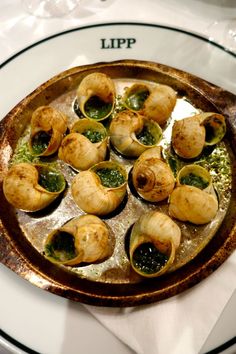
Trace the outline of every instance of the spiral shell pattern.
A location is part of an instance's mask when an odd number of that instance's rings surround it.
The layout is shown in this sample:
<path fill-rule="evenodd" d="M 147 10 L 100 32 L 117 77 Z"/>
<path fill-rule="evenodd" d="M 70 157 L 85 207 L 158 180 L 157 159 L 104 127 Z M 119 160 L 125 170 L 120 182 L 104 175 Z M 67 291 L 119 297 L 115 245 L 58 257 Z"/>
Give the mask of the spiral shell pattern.
<path fill-rule="evenodd" d="M 157 202 L 161 201 L 165 199 L 170 195 L 174 188 L 175 184 L 175 179 L 172 172 L 170 168 L 161 158 L 161 147 L 157 147 L 148 150 L 142 154 L 139 158 L 134 164 L 132 172 L 132 181 L 135 188 L 138 194 L 143 198 L 148 201 L 153 202 Z"/>

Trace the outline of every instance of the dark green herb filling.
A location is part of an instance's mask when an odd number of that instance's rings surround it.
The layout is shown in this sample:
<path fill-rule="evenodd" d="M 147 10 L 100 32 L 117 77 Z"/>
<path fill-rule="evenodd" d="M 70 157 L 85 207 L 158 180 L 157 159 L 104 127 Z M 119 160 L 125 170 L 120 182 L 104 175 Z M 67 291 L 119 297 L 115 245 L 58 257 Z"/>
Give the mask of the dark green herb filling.
<path fill-rule="evenodd" d="M 34 154 L 40 154 L 44 152 L 48 147 L 51 137 L 51 133 L 43 132 L 45 131 L 40 131 L 33 137 L 32 142 L 31 144 L 32 148 Z"/>
<path fill-rule="evenodd" d="M 111 110 L 112 106 L 112 104 L 110 103 L 106 103 L 103 101 L 97 96 L 93 96 L 86 102 L 85 107 L 85 111 L 87 115 L 91 118 L 96 119 L 100 119 L 108 115 Z"/>
<path fill-rule="evenodd" d="M 152 134 L 148 126 L 144 126 L 144 127 L 140 133 L 136 135 L 137 138 L 140 142 L 141 143 L 148 146 L 153 145 L 156 143 L 156 139 L 155 138 Z"/>
<path fill-rule="evenodd" d="M 100 132 L 92 129 L 88 129 L 81 134 L 83 135 L 89 139 L 92 143 L 96 143 L 102 141 L 104 137 L 104 136 L 105 135 Z"/>
<path fill-rule="evenodd" d="M 134 110 L 138 111 L 139 110 L 143 107 L 145 101 L 148 97 L 150 93 L 149 90 L 145 89 L 135 92 L 126 98 L 126 102 L 127 106 Z"/>
<path fill-rule="evenodd" d="M 125 179 L 121 172 L 117 169 L 113 168 L 103 168 L 96 171 L 96 173 L 99 177 L 101 180 L 102 185 L 109 188 L 114 188 L 118 187 L 124 183 L 125 181 Z"/>
<path fill-rule="evenodd" d="M 196 187 L 200 189 L 205 189 L 209 184 L 210 183 L 203 178 L 199 176 L 192 173 L 189 174 L 180 178 L 180 183 L 183 184 L 192 186 Z"/>
<path fill-rule="evenodd" d="M 55 170 L 50 169 L 46 166 L 37 166 L 37 168 L 39 175 L 38 183 L 49 192 L 58 192 L 63 189 L 65 185 L 65 181 L 63 176 L 62 175 L 62 174 Z"/>
<path fill-rule="evenodd" d="M 74 243 L 74 236 L 66 232 L 62 231 L 58 231 L 53 237 L 50 244 L 45 245 L 45 252 L 46 256 L 54 258 L 55 260 L 62 261 L 66 261 L 72 259 L 76 257 L 76 251 Z"/>
<path fill-rule="evenodd" d="M 147 274 L 151 274 L 155 273 L 159 271 L 164 267 L 168 260 L 168 256 L 160 252 L 151 242 L 146 242 L 148 243 L 144 243 L 137 247 L 133 254 L 133 262 L 134 266 L 142 272 Z"/>

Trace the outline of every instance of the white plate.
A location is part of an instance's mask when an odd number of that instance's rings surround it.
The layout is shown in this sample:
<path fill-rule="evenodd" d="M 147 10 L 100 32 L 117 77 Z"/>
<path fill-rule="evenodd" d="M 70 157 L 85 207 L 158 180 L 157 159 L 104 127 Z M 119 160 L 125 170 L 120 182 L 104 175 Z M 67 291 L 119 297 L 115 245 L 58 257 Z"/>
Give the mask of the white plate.
<path fill-rule="evenodd" d="M 180 30 L 156 25 L 140 23 L 105 23 L 71 30 L 43 40 L 18 53 L 2 64 L 0 74 L 1 99 L 0 112 L 0 120 L 23 98 L 43 82 L 62 71 L 74 66 L 104 61 L 110 61 L 122 59 L 136 59 L 153 61 L 161 63 L 189 72 L 224 88 L 236 94 L 235 78 L 231 76 L 236 73 L 236 64 L 235 55 L 226 51 L 222 47 L 209 42 L 203 38 Z M 108 352 L 106 348 L 112 347 L 112 353 L 131 353 L 131 351 L 120 342 L 89 315 L 82 305 L 67 300 L 38 289 L 13 273 L 1 265 L 0 270 L 1 283 L 0 302 L 0 328 L 6 333 L 17 341 L 37 352 L 50 354 L 55 353 L 75 353 L 82 352 L 87 354 Z M 2 339 L 2 344 L 15 353 L 20 344 L 16 342 L 12 345 Z"/>

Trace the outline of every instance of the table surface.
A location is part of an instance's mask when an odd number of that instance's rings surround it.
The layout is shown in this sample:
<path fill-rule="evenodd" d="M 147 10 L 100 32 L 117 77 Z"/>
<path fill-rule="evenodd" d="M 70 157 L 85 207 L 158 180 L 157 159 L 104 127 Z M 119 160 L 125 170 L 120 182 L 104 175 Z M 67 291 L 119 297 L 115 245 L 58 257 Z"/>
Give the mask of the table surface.
<path fill-rule="evenodd" d="M 126 1 L 122 0 L 81 0 L 79 6 L 70 14 L 62 18 L 46 19 L 40 19 L 32 17 L 24 11 L 20 0 L 2 0 L 0 3 L 0 63 L 5 61 L 13 55 L 31 44 L 56 33 L 92 23 L 101 23 L 109 21 L 130 21 L 156 23 L 180 28 L 206 36 L 209 34 L 209 27 L 215 20 L 225 19 L 229 20 L 235 16 L 236 18 L 236 5 L 234 0 L 180 0 L 167 0 L 163 1 L 159 0 L 149 0 L 145 1 L 133 0 Z M 201 352 L 204 353 L 208 350 L 215 347 L 215 343 L 221 343 L 235 336 L 235 323 L 236 293 L 234 293 L 204 345 Z M 93 318 L 84 308 L 81 312 L 84 322 L 84 328 L 80 330 L 85 333 L 91 329 L 91 322 L 94 329 L 101 339 L 99 345 L 96 349 L 97 354 L 102 353 L 106 353 L 106 341 L 112 345 L 114 349 L 113 353 L 120 353 L 124 354 L 133 352 L 121 342 Z M 25 353 L 10 343 L 3 337 L 0 343 L 0 354 L 15 353 Z M 6 269 L 6 277 L 13 282 L 17 282 L 16 276 Z M 87 350 L 86 354 L 90 354 L 87 344 L 86 338 L 81 339 L 80 345 Z M 236 352 L 235 346 L 232 346 L 223 352 L 231 354 Z M 91 345 L 91 354 L 95 348 Z M 47 294 L 49 297 L 54 295 Z"/>

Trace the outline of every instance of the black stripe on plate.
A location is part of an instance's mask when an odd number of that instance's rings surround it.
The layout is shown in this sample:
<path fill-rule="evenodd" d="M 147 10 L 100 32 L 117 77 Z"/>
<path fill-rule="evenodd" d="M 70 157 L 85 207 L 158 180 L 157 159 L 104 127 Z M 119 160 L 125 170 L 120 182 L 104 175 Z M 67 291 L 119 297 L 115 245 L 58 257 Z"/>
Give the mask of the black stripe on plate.
<path fill-rule="evenodd" d="M 6 60 L 1 64 L 0 65 L 0 69 L 14 59 L 26 51 L 42 43 L 52 39 L 72 32 L 84 30 L 94 28 L 100 27 L 115 26 L 125 26 L 123 25 L 132 26 L 139 26 L 159 28 L 165 29 L 176 32 L 183 33 L 189 36 L 191 36 L 197 38 L 214 46 L 224 51 L 230 55 L 236 58 L 236 54 L 232 52 L 228 49 L 221 45 L 198 34 L 190 32 L 187 31 L 179 28 L 174 28 L 174 27 L 155 24 L 138 22 L 117 22 L 111 23 L 113 22 L 109 23 L 104 23 L 85 26 L 75 28 L 61 32 L 58 33 L 45 38 L 34 43 L 21 50 Z"/>
<path fill-rule="evenodd" d="M 13 338 L 5 332 L 4 331 L 0 329 L 0 336 L 18 348 L 26 352 L 26 353 L 33 354 L 40 354 L 39 352 L 35 351 L 32 349 L 26 346 Z"/>
<path fill-rule="evenodd" d="M 229 348 L 235 344 L 236 344 L 236 337 L 233 337 L 233 338 L 229 340 L 221 345 L 205 353 L 206 354 L 217 354 L 221 353 L 225 350 Z"/>

